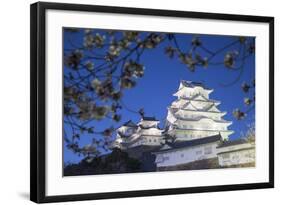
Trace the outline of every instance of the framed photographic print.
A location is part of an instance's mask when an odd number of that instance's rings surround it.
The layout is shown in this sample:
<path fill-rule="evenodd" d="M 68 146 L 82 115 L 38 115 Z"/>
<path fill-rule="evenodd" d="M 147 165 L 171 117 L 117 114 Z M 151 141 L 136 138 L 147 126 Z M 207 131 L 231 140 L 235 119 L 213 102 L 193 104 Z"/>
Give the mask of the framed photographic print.
<path fill-rule="evenodd" d="M 37 203 L 176 194 L 266 188 L 274 188 L 274 17 L 268 17 L 163 10 L 39 2 L 31 5 L 31 181 L 31 200 Z"/>

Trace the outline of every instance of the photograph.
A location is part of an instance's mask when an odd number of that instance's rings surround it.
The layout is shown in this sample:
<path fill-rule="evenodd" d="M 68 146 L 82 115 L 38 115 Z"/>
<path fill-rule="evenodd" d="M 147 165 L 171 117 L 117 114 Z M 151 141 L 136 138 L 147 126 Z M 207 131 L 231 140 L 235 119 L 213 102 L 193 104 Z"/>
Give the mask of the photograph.
<path fill-rule="evenodd" d="M 255 58 L 255 36 L 219 35 L 205 33 L 169 33 L 154 31 L 115 30 L 95 28 L 62 27 L 63 39 L 62 43 L 63 71 L 63 131 L 63 157 L 62 162 L 63 176 L 96 175 L 111 174 L 177 171 L 195 172 L 199 170 L 218 169 L 251 169 L 256 167 L 255 117 L 255 75 L 256 71 Z"/>
<path fill-rule="evenodd" d="M 273 188 L 274 184 L 274 17 L 245 14 L 232 14 L 221 11 L 214 13 L 195 10 L 186 10 L 97 5 L 37 2 L 31 5 L 30 54 L 31 58 L 30 87 L 30 186 L 31 200 L 38 203 L 90 200 L 228 191 Z"/>

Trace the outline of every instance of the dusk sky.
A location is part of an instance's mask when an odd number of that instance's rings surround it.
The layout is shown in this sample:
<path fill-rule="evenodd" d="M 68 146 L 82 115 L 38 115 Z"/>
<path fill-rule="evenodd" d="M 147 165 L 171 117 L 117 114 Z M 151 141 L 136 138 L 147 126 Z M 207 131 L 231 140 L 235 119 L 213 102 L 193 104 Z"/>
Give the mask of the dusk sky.
<path fill-rule="evenodd" d="M 241 74 L 239 70 L 231 70 L 226 68 L 223 64 L 209 65 L 207 68 L 199 67 L 193 73 L 177 58 L 170 59 L 163 52 L 168 43 L 164 42 L 154 49 L 146 50 L 143 54 L 140 61 L 145 67 L 144 76 L 138 79 L 136 87 L 126 90 L 122 99 L 128 109 L 137 110 L 144 108 L 146 116 L 154 116 L 161 121 L 160 127 L 163 127 L 167 113 L 167 107 L 176 99 L 173 95 L 177 90 L 179 86 L 180 80 L 184 80 L 200 82 L 204 83 L 204 85 L 215 90 L 209 97 L 222 102 L 218 107 L 222 111 L 226 111 L 225 119 L 233 122 L 229 129 L 234 131 L 234 134 L 230 135 L 231 140 L 241 137 L 241 132 L 245 132 L 248 125 L 254 122 L 254 114 L 255 110 L 251 111 L 244 120 L 239 121 L 233 117 L 232 113 L 235 108 L 240 108 L 242 111 L 248 109 L 242 100 L 247 96 L 242 90 L 240 85 L 244 82 L 250 82 L 254 79 L 255 73 L 255 54 L 245 59 L 244 70 Z M 215 51 L 234 40 L 238 37 L 228 36 L 206 35 L 200 34 L 199 36 L 204 46 L 210 50 Z M 98 122 L 94 122 L 95 128 L 102 130 L 110 125 L 119 126 L 125 122 L 131 120 L 138 124 L 140 119 L 140 115 L 131 112 L 123 108 L 120 112 L 122 116 L 121 122 L 117 123 L 110 120 L 105 120 Z M 64 49 L 70 49 L 72 45 L 68 42 L 70 38 L 76 45 L 82 45 L 83 37 L 83 31 L 76 33 L 64 32 Z M 184 50 L 189 50 L 193 34 L 176 34 L 180 47 Z M 78 156 L 65 147 L 64 150 L 64 162 L 79 162 L 83 157 Z M 213 62 L 222 62 L 227 51 L 239 50 L 239 42 L 213 58 Z M 92 140 L 85 134 L 81 136 L 81 145 L 89 144 Z M 230 86 L 222 86 L 222 84 L 228 84 L 234 81 L 240 74 L 241 76 L 237 82 Z M 69 126 L 65 125 L 66 132 L 70 132 Z M 67 68 L 64 67 L 65 73 Z"/>

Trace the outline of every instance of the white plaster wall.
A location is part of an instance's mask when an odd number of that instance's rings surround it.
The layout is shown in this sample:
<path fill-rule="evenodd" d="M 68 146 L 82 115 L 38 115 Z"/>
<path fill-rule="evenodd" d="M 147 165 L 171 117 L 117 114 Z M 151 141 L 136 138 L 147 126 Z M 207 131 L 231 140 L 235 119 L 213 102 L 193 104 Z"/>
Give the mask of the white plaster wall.
<path fill-rule="evenodd" d="M 169 152 L 165 152 L 157 154 L 156 155 L 156 159 L 155 161 L 157 165 L 157 167 L 174 166 L 176 165 L 183 164 L 191 162 L 198 160 L 207 159 L 216 157 L 216 149 L 217 143 L 210 143 L 208 144 L 207 144 L 190 148 L 175 150 Z M 209 150 L 207 149 L 211 149 L 211 153 L 205 152 Z"/>
<path fill-rule="evenodd" d="M 147 127 L 158 126 L 156 125 L 160 122 L 156 121 L 142 121 L 144 120 L 140 121 L 139 125 L 141 125 L 145 127 Z"/>
<path fill-rule="evenodd" d="M 159 136 L 160 137 L 156 136 L 143 136 L 138 140 L 134 143 L 135 144 L 130 145 L 130 148 L 142 145 L 154 146 L 158 146 L 162 144 L 164 141 L 163 142 L 163 137 Z"/>
<path fill-rule="evenodd" d="M 140 129 L 138 133 L 144 135 L 161 135 L 161 130 L 160 130 L 156 128 L 151 128 L 147 129 Z"/>
<path fill-rule="evenodd" d="M 218 148 L 218 153 L 227 152 L 233 151 L 241 149 L 253 148 L 255 146 L 254 143 L 245 143 L 241 144 L 229 146 L 222 147 Z"/>
<path fill-rule="evenodd" d="M 183 130 L 178 129 L 170 131 L 170 134 L 173 135 L 177 136 L 179 138 L 176 140 L 182 140 L 197 139 L 199 138 L 211 136 L 220 134 L 223 139 L 228 139 L 228 136 L 232 134 L 234 132 L 232 131 L 221 131 L 213 130 L 215 131 L 209 130 Z M 193 136 L 195 137 L 190 137 Z"/>
<path fill-rule="evenodd" d="M 250 163 L 255 162 L 255 149 L 248 149 L 250 150 L 245 150 L 232 152 L 219 154 L 218 155 L 219 162 L 220 166 L 228 166 L 240 164 Z"/>
<path fill-rule="evenodd" d="M 203 118 L 204 119 L 194 121 L 178 120 L 177 123 L 178 126 L 183 129 L 193 129 L 208 130 L 212 130 L 216 131 L 227 130 L 227 128 L 229 125 L 229 123 L 222 123 L 216 122 L 211 119 Z"/>
<path fill-rule="evenodd" d="M 180 133 L 176 135 L 178 141 L 179 140 L 191 140 L 198 139 L 211 136 L 213 135 L 217 135 L 220 133 L 216 131 L 215 132 L 203 131 L 197 131 L 185 130 L 187 131 L 180 132 Z"/>
<path fill-rule="evenodd" d="M 182 110 L 180 110 L 175 113 L 177 114 L 184 117 L 185 118 L 192 118 L 196 116 L 203 116 L 213 119 L 217 120 L 221 120 L 221 119 L 224 114 L 225 113 L 215 112 L 208 112 L 198 111 L 194 112 L 196 111 Z"/>
<path fill-rule="evenodd" d="M 162 136 L 156 137 L 158 136 L 144 136 L 142 142 L 144 145 L 151 145 L 156 146 L 161 145 L 161 143 L 165 142 L 163 141 L 163 137 Z"/>

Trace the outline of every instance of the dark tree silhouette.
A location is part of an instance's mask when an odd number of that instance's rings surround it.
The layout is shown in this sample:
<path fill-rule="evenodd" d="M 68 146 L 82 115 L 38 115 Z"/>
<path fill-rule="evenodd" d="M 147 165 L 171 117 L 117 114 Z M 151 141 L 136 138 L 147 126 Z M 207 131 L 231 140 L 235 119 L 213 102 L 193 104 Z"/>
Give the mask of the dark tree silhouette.
<path fill-rule="evenodd" d="M 238 82 L 242 75 L 244 70 L 245 60 L 255 53 L 255 43 L 251 38 L 245 37 L 235 37 L 233 41 L 216 50 L 206 47 L 198 35 L 194 36 L 189 45 L 188 44 L 183 47 L 178 43 L 177 34 L 168 33 L 127 31 L 97 30 L 87 29 L 65 28 L 64 32 L 74 33 L 79 32 L 83 32 L 83 42 L 74 41 L 71 37 L 64 39 L 71 46 L 64 49 L 64 123 L 71 127 L 72 132 L 71 136 L 67 136 L 67 131 L 64 132 L 64 138 L 68 148 L 74 152 L 88 157 L 97 156 L 101 153 L 101 149 L 107 150 L 112 139 L 111 135 L 115 132 L 116 127 L 111 126 L 103 130 L 97 130 L 92 125 L 94 121 L 101 121 L 105 119 L 111 119 L 116 122 L 120 121 L 122 117 L 120 113 L 120 109 L 125 109 L 138 115 L 143 116 L 145 111 L 142 107 L 137 110 L 132 110 L 121 100 L 125 89 L 131 89 L 137 86 L 137 80 L 143 76 L 145 71 L 141 59 L 142 54 L 148 50 L 156 48 L 161 43 L 166 42 L 166 47 L 163 52 L 171 59 L 178 59 L 189 71 L 194 72 L 198 69 L 218 65 L 223 65 L 227 70 L 240 72 L 234 80 L 221 86 L 230 86 Z M 243 119 L 254 108 L 254 90 L 255 84 L 253 79 L 253 82 L 244 82 L 241 86 L 241 90 L 248 96 L 243 100 L 248 109 L 243 111 L 238 108 L 232 112 L 234 117 L 239 120 Z M 94 136 L 103 136 L 99 140 L 93 136 L 92 144 L 82 147 L 79 144 L 80 136 L 84 133 Z M 215 62 L 216 56 L 223 53 L 225 57 L 218 62 Z M 239 50 L 233 50 L 233 46 L 238 46 Z"/>

